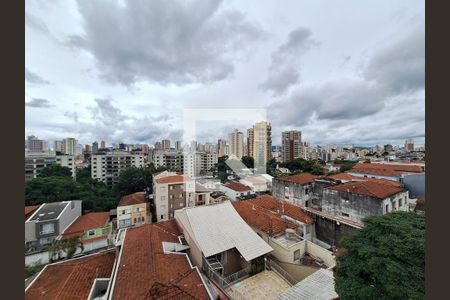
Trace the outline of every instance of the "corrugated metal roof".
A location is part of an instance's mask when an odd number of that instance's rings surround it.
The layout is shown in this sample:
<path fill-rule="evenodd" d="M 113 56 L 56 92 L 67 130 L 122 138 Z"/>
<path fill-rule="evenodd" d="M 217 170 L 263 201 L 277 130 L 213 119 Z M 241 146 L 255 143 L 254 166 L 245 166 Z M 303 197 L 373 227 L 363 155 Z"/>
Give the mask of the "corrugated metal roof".
<path fill-rule="evenodd" d="M 333 299 L 338 297 L 338 295 L 335 291 L 334 283 L 334 279 L 332 271 L 325 269 L 320 269 L 304 279 L 277 297 L 276 300 L 328 300 Z"/>
<path fill-rule="evenodd" d="M 205 257 L 211 256 L 233 248 L 237 249 L 247 262 L 260 256 L 271 252 L 273 249 L 252 230 L 240 216 L 229 201 L 218 204 L 203 206 L 192 208 L 186 208 L 175 212 L 175 217 L 187 231 L 192 232 Z"/>

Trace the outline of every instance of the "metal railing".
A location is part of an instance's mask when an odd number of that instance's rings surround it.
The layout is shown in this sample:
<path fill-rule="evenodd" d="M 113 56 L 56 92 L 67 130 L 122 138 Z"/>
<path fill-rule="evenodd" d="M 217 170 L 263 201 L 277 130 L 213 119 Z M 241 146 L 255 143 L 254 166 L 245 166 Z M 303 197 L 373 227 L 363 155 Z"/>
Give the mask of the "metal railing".
<path fill-rule="evenodd" d="M 230 275 L 225 277 L 224 280 L 229 283 L 231 284 L 246 277 L 248 277 L 249 274 L 248 273 L 245 269 L 243 269 Z"/>
<path fill-rule="evenodd" d="M 265 262 L 266 269 L 269 269 L 274 271 L 277 273 L 288 282 L 293 286 L 294 285 L 297 283 L 298 283 L 298 281 L 294 279 L 291 275 L 280 266 L 272 260 L 270 259 L 266 259 Z"/>

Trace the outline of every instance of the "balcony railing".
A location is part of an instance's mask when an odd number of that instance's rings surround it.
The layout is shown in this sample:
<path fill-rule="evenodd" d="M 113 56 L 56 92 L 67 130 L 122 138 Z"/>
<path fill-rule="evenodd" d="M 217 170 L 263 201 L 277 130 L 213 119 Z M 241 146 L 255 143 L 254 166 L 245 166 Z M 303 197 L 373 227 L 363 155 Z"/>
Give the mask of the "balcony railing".
<path fill-rule="evenodd" d="M 275 271 L 277 273 L 288 282 L 289 282 L 292 286 L 298 283 L 298 280 L 296 280 L 286 271 L 280 266 L 272 260 L 270 259 L 265 259 L 265 267 L 266 269 Z"/>

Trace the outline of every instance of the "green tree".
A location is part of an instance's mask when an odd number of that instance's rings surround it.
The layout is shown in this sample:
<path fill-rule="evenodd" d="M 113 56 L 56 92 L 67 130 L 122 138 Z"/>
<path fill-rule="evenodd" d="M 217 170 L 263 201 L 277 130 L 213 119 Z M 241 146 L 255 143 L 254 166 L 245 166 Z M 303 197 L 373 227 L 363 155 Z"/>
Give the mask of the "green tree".
<path fill-rule="evenodd" d="M 73 176 L 70 168 L 62 166 L 58 164 L 53 164 L 51 165 L 46 167 L 42 169 L 41 170 L 37 176 L 38 177 L 49 177 L 54 176 L 69 177 Z"/>
<path fill-rule="evenodd" d="M 250 156 L 243 156 L 241 159 L 242 163 L 248 168 L 254 168 L 254 158 Z"/>
<path fill-rule="evenodd" d="M 364 220 L 365 227 L 343 241 L 342 246 L 348 250 L 337 258 L 336 275 L 336 291 L 342 300 L 349 299 L 425 299 L 425 217 L 409 212 L 394 212 L 386 215 L 369 217 Z"/>
<path fill-rule="evenodd" d="M 118 179 L 113 188 L 114 192 L 120 197 L 126 195 L 134 193 L 143 191 L 148 188 L 150 193 L 152 192 L 152 186 L 153 174 L 160 171 L 162 169 L 156 169 L 153 164 L 148 167 L 143 168 L 131 167 L 124 170 L 120 172 Z"/>

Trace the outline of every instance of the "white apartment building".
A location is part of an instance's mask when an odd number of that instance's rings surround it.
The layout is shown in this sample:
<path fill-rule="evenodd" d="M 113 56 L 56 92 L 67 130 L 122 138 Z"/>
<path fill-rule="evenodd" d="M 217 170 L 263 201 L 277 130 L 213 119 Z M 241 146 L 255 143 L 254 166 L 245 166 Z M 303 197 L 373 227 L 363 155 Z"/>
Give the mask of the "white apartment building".
<path fill-rule="evenodd" d="M 200 176 L 204 174 L 210 170 L 218 161 L 218 157 L 217 153 L 199 152 L 193 153 L 185 153 L 183 156 L 184 166 L 183 170 L 185 175 L 192 177 Z"/>
<path fill-rule="evenodd" d="M 243 133 L 236 129 L 231 133 L 229 135 L 229 155 L 233 155 L 240 159 L 244 156 L 244 148 Z"/>
<path fill-rule="evenodd" d="M 117 178 L 119 175 L 120 171 L 133 166 L 139 168 L 144 166 L 144 155 L 132 154 L 127 152 L 117 151 L 115 152 L 111 152 L 104 154 L 93 155 L 91 159 L 91 177 L 98 180 L 103 182 L 109 186 L 116 182 Z"/>
<path fill-rule="evenodd" d="M 75 164 L 75 160 L 74 156 L 66 155 L 56 155 L 54 151 L 40 151 L 38 152 L 25 152 L 25 181 L 30 180 L 36 178 L 40 171 L 44 168 L 53 164 L 58 164 L 62 166 L 70 168 L 72 173 L 72 177 L 75 178 L 76 174 Z"/>

